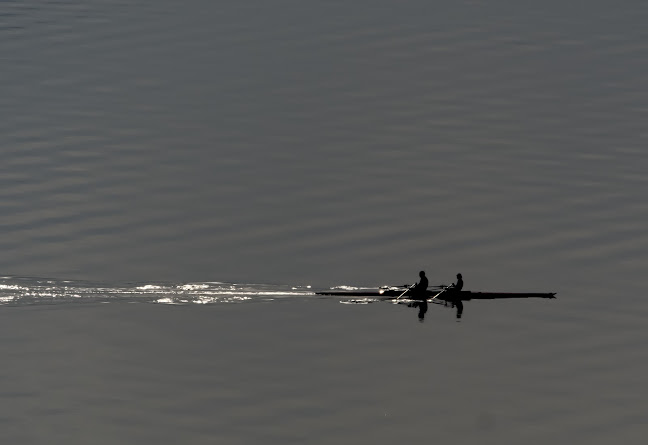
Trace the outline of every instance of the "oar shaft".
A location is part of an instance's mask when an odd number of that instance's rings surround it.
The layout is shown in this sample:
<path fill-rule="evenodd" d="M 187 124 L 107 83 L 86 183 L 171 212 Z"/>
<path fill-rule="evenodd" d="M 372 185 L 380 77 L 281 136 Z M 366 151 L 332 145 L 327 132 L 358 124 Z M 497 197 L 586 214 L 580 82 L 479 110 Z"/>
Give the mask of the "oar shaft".
<path fill-rule="evenodd" d="M 449 288 L 451 287 L 449 286 L 446 287 L 434 296 L 431 300 L 432 301 L 442 294 L 443 293 Z"/>
<path fill-rule="evenodd" d="M 414 288 L 417 285 L 413 285 L 409 287 L 406 290 L 396 298 L 396 300 L 398 300 L 410 290 Z"/>

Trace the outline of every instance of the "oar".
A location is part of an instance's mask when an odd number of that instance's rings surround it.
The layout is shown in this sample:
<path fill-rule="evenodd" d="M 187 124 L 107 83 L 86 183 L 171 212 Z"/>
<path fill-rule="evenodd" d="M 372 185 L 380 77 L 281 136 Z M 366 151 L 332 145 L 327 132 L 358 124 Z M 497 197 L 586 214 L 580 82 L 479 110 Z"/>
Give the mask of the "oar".
<path fill-rule="evenodd" d="M 411 285 L 405 284 L 401 285 L 383 285 L 378 288 L 381 289 L 385 289 L 387 290 L 397 288 L 409 287 Z M 434 289 L 434 288 L 438 289 L 442 289 L 446 287 L 446 285 L 432 285 L 427 289 Z"/>
<path fill-rule="evenodd" d="M 410 290 L 416 286 L 416 284 L 413 285 L 409 287 L 400 295 L 395 299 L 398 300 Z"/>
<path fill-rule="evenodd" d="M 442 289 L 444 290 L 442 290 L 433 297 L 430 301 L 432 301 L 434 300 L 443 293 L 449 288 L 451 287 L 449 286 L 446 287 Z"/>

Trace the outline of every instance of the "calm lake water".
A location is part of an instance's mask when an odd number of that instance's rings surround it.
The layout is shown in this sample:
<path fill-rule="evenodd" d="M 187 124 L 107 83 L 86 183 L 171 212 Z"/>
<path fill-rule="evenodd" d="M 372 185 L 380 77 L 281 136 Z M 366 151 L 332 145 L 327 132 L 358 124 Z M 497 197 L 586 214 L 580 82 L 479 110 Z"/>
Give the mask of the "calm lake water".
<path fill-rule="evenodd" d="M 126 290 L 148 299 L 153 285 L 190 293 L 192 283 L 257 283 L 252 291 L 298 292 L 302 289 L 412 283 L 423 268 L 433 284 L 449 284 L 460 271 L 470 291 L 558 292 L 558 301 L 471 303 L 460 326 L 467 338 L 478 338 L 494 326 L 474 319 L 498 320 L 497 340 L 529 328 L 534 334 L 510 346 L 541 350 L 543 363 L 574 354 L 582 360 L 561 372 L 584 372 L 589 364 L 626 380 L 595 401 L 586 397 L 571 407 L 581 410 L 591 403 L 626 404 L 614 423 L 585 422 L 571 436 L 612 438 L 620 430 L 638 433 L 637 411 L 648 408 L 630 391 L 643 391 L 648 362 L 644 354 L 648 249 L 648 131 L 648 4 L 641 1 L 614 2 L 420 1 L 391 2 L 245 1 L 67 1 L 0 1 L 0 209 L 0 270 L 3 286 L 25 285 L 30 291 L 1 287 L 4 304 L 42 304 L 35 289 L 51 279 L 63 301 L 78 305 L 79 298 L 65 294 L 63 280 L 78 280 L 91 298 L 108 298 Z M 504 368 L 514 366 L 520 379 L 528 369 L 515 368 L 521 358 L 492 350 Z M 381 304 L 351 309 L 358 318 L 387 309 Z M 559 430 L 564 418 L 543 411 L 545 426 Z M 346 310 L 327 298 L 318 302 L 334 314 Z M 547 385 L 515 403 L 546 397 Z M 587 388 L 601 390 L 607 381 L 598 374 Z M 245 302 L 226 311 L 256 309 Z M 560 352 L 541 341 L 547 335 Z M 248 296 L 239 286 L 233 297 Z M 490 426 L 489 413 L 480 422 Z"/>

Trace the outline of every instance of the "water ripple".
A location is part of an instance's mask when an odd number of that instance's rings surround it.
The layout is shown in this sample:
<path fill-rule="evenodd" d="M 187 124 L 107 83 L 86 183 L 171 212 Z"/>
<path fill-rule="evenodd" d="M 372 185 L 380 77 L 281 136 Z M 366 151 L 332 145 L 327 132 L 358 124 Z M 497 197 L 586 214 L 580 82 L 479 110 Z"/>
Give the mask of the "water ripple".
<path fill-rule="evenodd" d="M 3 162 L 0 166 L 0 198 L 3 208 L 0 267 L 7 273 L 132 280 L 204 280 L 215 275 L 233 281 L 255 280 L 333 284 L 340 281 L 373 282 L 376 276 L 401 276 L 425 266 L 451 277 L 460 266 L 476 277 L 501 277 L 515 270 L 520 283 L 536 280 L 538 272 L 566 281 L 568 270 L 585 280 L 595 264 L 628 281 L 648 244 L 640 223 L 648 214 L 644 199 L 646 159 L 645 8 L 606 8 L 598 4 L 586 13 L 572 9 L 507 7 L 466 2 L 433 7 L 420 1 L 394 6 L 380 0 L 368 11 L 363 5 L 293 5 L 289 10 L 256 2 L 180 7 L 169 2 L 133 5 L 125 2 L 34 2 L 2 2 L 1 28 L 4 93 L 0 129 Z"/>

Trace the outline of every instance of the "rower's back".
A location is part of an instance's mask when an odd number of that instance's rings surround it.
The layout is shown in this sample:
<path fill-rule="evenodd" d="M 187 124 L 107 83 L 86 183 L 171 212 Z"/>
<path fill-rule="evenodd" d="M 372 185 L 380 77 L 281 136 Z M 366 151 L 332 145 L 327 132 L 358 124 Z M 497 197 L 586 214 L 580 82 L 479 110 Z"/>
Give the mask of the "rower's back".
<path fill-rule="evenodd" d="M 457 275 L 457 281 L 455 285 L 453 286 L 454 288 L 457 292 L 461 291 L 463 287 L 463 282 L 462 275 L 463 274 L 459 273 Z"/>
<path fill-rule="evenodd" d="M 412 290 L 412 295 L 414 299 L 426 299 L 427 297 L 428 280 L 426 276 L 424 271 L 419 271 L 420 280 Z"/>

